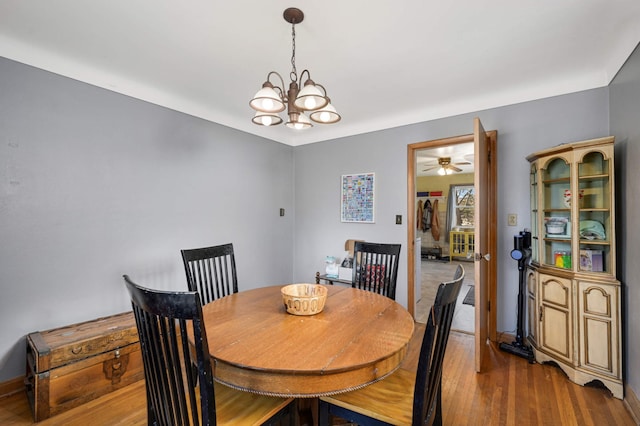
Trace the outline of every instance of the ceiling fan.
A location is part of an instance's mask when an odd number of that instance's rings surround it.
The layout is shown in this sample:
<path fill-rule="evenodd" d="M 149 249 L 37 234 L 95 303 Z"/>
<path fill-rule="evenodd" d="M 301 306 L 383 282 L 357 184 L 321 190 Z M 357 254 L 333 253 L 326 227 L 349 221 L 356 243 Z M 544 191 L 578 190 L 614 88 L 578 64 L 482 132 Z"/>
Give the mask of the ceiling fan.
<path fill-rule="evenodd" d="M 429 171 L 435 169 L 439 167 L 438 174 L 442 175 L 451 174 L 454 172 L 462 172 L 463 170 L 455 166 L 462 165 L 470 165 L 470 162 L 463 162 L 451 163 L 451 157 L 439 157 L 438 160 L 438 165 L 434 165 L 423 170 L 423 172 Z"/>

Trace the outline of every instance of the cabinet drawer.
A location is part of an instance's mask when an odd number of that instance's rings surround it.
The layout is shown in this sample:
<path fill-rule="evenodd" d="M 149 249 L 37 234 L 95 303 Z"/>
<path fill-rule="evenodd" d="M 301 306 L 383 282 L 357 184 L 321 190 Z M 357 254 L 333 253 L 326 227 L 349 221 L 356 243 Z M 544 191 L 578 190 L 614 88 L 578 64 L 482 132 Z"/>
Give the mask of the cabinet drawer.
<path fill-rule="evenodd" d="M 571 280 L 557 277 L 540 274 L 540 299 L 543 303 L 552 304 L 565 309 L 569 310 L 571 302 Z"/>

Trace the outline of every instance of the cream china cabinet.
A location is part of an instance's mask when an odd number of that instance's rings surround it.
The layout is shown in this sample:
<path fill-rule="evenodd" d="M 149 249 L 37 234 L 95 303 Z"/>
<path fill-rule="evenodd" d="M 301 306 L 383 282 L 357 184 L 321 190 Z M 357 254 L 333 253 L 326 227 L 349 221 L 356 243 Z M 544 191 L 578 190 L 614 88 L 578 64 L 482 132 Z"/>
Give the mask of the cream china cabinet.
<path fill-rule="evenodd" d="M 527 159 L 530 163 L 530 186 L 532 249 L 531 263 L 527 271 L 528 339 L 534 348 L 536 362 L 554 361 L 573 382 L 583 385 L 596 380 L 601 382 L 618 398 L 623 399 L 621 339 L 621 285 L 616 276 L 614 173 L 614 137 L 608 137 L 586 141 L 564 144 L 529 155 Z"/>

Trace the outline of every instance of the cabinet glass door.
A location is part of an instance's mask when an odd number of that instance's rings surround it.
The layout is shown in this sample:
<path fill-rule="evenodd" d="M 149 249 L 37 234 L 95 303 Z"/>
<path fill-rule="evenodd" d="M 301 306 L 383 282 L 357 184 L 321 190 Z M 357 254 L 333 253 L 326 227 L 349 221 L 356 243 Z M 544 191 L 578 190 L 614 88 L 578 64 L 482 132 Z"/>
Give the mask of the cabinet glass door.
<path fill-rule="evenodd" d="M 542 196 L 539 207 L 542 212 L 542 225 L 544 229 L 541 229 L 542 258 L 540 262 L 549 266 L 565 269 L 573 269 L 573 260 L 571 238 L 571 204 L 573 200 L 571 184 L 571 167 L 567 160 L 561 157 L 557 157 L 550 160 L 542 171 Z"/>
<path fill-rule="evenodd" d="M 530 172 L 530 195 L 531 217 L 531 260 L 536 263 L 539 262 L 539 258 L 538 254 L 539 250 L 539 238 L 538 223 L 539 219 L 538 206 L 538 176 L 537 163 L 533 163 Z"/>
<path fill-rule="evenodd" d="M 578 163 L 578 188 L 580 200 L 578 209 L 579 215 L 579 252 L 580 258 L 579 271 L 611 273 L 611 232 L 612 226 L 611 221 L 610 162 L 600 151 L 586 153 L 582 158 L 582 161 Z"/>

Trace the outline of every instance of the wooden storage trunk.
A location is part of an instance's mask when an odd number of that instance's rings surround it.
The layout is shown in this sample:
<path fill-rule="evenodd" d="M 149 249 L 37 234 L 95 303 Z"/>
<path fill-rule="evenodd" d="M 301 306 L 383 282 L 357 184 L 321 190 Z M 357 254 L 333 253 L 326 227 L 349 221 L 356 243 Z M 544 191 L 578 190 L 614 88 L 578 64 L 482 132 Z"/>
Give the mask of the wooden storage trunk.
<path fill-rule="evenodd" d="M 143 368 L 137 331 L 134 317 L 132 311 L 51 330 L 31 333 L 27 337 L 26 387 L 34 418 L 36 422 L 50 417 L 144 378 Z"/>

